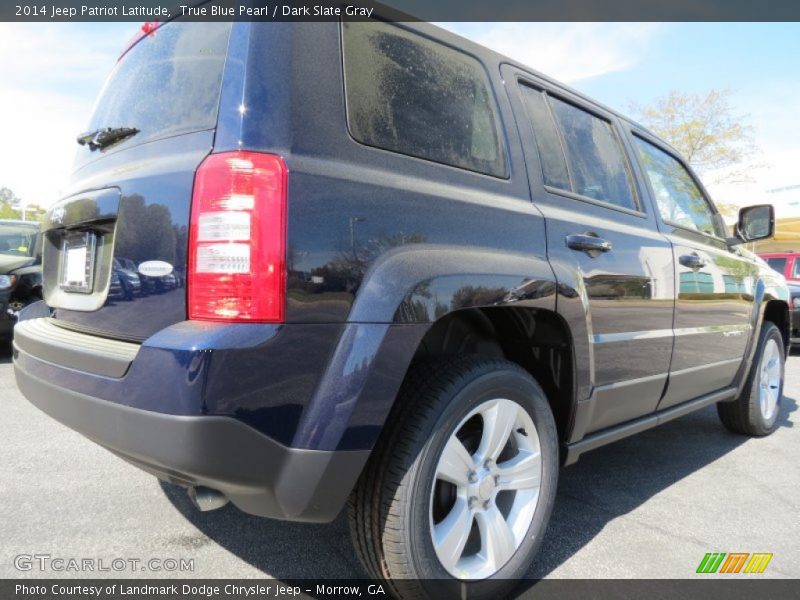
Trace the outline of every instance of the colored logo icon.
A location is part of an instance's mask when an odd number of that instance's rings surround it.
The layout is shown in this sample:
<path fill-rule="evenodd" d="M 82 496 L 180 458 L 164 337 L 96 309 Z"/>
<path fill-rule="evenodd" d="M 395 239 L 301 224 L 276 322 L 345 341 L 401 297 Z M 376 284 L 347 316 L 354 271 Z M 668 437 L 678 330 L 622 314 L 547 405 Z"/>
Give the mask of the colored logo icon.
<path fill-rule="evenodd" d="M 706 553 L 696 570 L 697 573 L 710 574 L 716 573 L 725 574 L 736 574 L 740 573 L 751 574 L 758 574 L 763 573 L 774 555 L 770 553 Z"/>

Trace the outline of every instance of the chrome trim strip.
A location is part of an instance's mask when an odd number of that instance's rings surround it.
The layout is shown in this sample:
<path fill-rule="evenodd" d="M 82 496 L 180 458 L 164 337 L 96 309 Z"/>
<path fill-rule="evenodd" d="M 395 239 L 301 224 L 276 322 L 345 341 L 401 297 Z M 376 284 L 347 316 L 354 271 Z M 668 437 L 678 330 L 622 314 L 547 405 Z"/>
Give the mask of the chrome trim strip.
<path fill-rule="evenodd" d="M 697 327 L 674 329 L 667 329 L 601 334 L 596 334 L 592 336 L 592 344 L 614 343 L 676 336 L 707 334 L 721 334 L 726 335 L 749 332 L 751 328 L 750 324 L 733 324 L 731 325 L 716 325 L 701 327 Z"/>

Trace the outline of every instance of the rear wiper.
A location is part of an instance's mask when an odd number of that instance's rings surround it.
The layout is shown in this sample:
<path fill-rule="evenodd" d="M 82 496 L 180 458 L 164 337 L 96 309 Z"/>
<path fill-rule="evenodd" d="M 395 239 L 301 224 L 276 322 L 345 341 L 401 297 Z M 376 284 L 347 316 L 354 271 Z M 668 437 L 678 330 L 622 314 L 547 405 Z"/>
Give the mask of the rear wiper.
<path fill-rule="evenodd" d="M 102 128 L 81 134 L 77 138 L 77 142 L 81 145 L 88 145 L 91 151 L 104 148 L 115 142 L 134 135 L 141 131 L 136 128 L 128 127 L 120 127 L 118 128 Z"/>

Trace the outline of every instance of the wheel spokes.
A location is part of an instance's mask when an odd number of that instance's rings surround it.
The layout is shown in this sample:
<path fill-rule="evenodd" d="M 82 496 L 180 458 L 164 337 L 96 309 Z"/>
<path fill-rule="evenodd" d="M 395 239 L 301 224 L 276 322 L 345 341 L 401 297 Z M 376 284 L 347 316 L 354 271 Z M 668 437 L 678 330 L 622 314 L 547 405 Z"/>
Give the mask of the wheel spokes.
<path fill-rule="evenodd" d="M 481 538 L 481 555 L 494 572 L 499 569 L 509 560 L 516 550 L 516 545 L 513 534 L 509 525 L 498 508 L 494 506 L 490 509 L 482 512 L 476 513 L 475 518 L 478 524 Z"/>
<path fill-rule="evenodd" d="M 461 557 L 472 527 L 473 515 L 465 499 L 459 498 L 445 519 L 435 525 L 433 531 L 434 545 L 437 555 L 443 566 L 451 572 L 455 570 L 456 565 Z"/>
<path fill-rule="evenodd" d="M 489 459 L 496 461 L 506 444 L 513 429 L 519 409 L 514 402 L 506 400 L 496 401 L 493 406 L 481 413 L 483 420 L 483 430 L 479 448 L 476 454 L 480 462 Z"/>
<path fill-rule="evenodd" d="M 774 415 L 780 398 L 780 385 L 782 377 L 780 354 L 777 343 L 773 340 L 769 340 L 763 351 L 763 356 L 761 364 L 760 381 L 759 383 L 760 387 L 759 394 L 761 411 L 764 418 L 769 419 Z"/>
<path fill-rule="evenodd" d="M 497 573 L 514 555 L 530 525 L 538 501 L 543 461 L 536 427 L 529 412 L 517 402 L 500 397 L 494 397 L 473 408 L 452 431 L 441 451 L 435 471 L 430 504 L 430 532 L 436 556 L 444 569 L 458 579 L 484 579 Z"/>
<path fill-rule="evenodd" d="M 459 439 L 454 434 L 448 441 L 444 449 L 437 468 L 436 477 L 443 480 L 458 486 L 467 486 L 469 474 L 474 469 L 474 463 L 472 457 Z"/>
<path fill-rule="evenodd" d="M 513 490 L 534 489 L 539 487 L 541 479 L 541 456 L 538 452 L 528 451 L 521 451 L 513 458 L 497 465 L 498 473 L 497 487 L 501 490 Z"/>

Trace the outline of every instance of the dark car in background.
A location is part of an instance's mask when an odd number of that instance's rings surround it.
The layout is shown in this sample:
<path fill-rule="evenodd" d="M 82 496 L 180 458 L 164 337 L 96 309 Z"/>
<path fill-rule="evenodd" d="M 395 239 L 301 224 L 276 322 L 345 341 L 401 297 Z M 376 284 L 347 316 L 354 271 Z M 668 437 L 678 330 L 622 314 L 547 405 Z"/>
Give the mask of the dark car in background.
<path fill-rule="evenodd" d="M 132 300 L 134 297 L 142 295 L 142 285 L 140 275 L 136 272 L 135 265 L 132 270 L 129 264 L 120 259 L 115 258 L 113 262 L 115 274 L 119 283 L 122 297 L 126 300 Z"/>
<path fill-rule="evenodd" d="M 504 598 L 531 567 L 554 505 L 560 465 L 573 463 L 587 451 L 715 404 L 723 426 L 742 435 L 765 436 L 778 428 L 790 318 L 786 281 L 741 246 L 774 233 L 774 211 L 770 205 L 742 208 L 734 237 L 693 171 L 674 149 L 631 120 L 513 60 L 426 23 L 393 24 L 376 21 L 343 23 L 167 22 L 125 51 L 99 97 L 64 197 L 51 209 L 44 224 L 44 298 L 55 314 L 21 319 L 15 333 L 14 370 L 21 392 L 37 407 L 138 467 L 186 490 L 203 511 L 231 502 L 246 513 L 287 520 L 329 523 L 347 506 L 354 546 L 369 576 L 383 580 L 399 598 Z M 165 293 L 141 302 L 107 303 L 115 257 L 136 257 L 138 271 L 161 280 Z"/>
<path fill-rule="evenodd" d="M 0 340 L 10 340 L 18 312 L 30 303 L 40 300 L 42 296 L 40 225 L 36 222 L 12 220 L 0 220 Z"/>
<path fill-rule="evenodd" d="M 128 299 L 123 287 L 117 269 L 111 272 L 108 295 L 108 299 L 111 301 L 118 300 L 124 300 Z"/>

